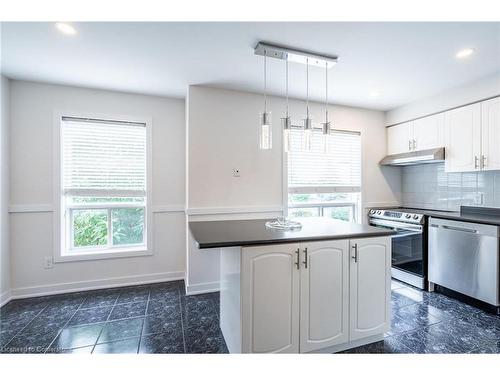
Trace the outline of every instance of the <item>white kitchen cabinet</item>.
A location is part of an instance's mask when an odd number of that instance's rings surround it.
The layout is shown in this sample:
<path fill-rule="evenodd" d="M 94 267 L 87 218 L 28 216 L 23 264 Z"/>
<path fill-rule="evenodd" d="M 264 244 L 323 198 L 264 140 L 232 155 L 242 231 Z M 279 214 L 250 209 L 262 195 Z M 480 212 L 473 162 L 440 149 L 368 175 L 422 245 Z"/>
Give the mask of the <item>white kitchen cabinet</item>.
<path fill-rule="evenodd" d="M 446 144 L 445 172 L 459 172 L 476 171 L 480 169 L 481 155 L 481 103 L 477 103 L 445 112 Z"/>
<path fill-rule="evenodd" d="M 387 144 L 388 150 L 387 149 L 388 155 L 408 152 L 412 150 L 413 140 L 413 127 L 411 122 L 407 122 L 409 123 L 405 123 L 393 126 L 387 128 Z"/>
<path fill-rule="evenodd" d="M 409 152 L 435 148 L 440 147 L 444 147 L 445 143 L 444 122 L 444 113 L 428 116 L 423 118 L 393 126 L 387 128 L 387 133 L 388 155 L 393 154 Z"/>
<path fill-rule="evenodd" d="M 349 240 L 344 240 L 334 241 L 314 242 L 301 244 L 303 256 L 300 279 L 300 352 L 307 352 L 347 342 L 349 338 L 348 303 L 349 280 L 348 276 L 349 266 Z"/>
<path fill-rule="evenodd" d="M 356 340 L 383 333 L 389 330 L 391 317 L 390 310 L 390 287 L 391 277 L 390 273 L 391 257 L 391 246 L 389 237 L 376 237 L 370 238 L 351 240 L 350 278 L 350 297 L 349 301 L 350 311 L 350 340 Z"/>
<path fill-rule="evenodd" d="M 221 328 L 231 353 L 300 353 L 318 351 L 333 352 L 381 340 L 390 325 L 390 237 L 374 237 L 365 239 L 321 241 L 221 249 Z M 357 246 L 357 262 L 350 258 L 353 245 Z"/>
<path fill-rule="evenodd" d="M 441 114 L 432 115 L 413 121 L 413 151 L 431 149 L 445 146 L 444 121 L 444 113 L 439 113 Z"/>
<path fill-rule="evenodd" d="M 500 170 L 500 97 L 499 97 L 481 102 L 481 170 Z"/>
<path fill-rule="evenodd" d="M 296 245 L 285 244 L 258 247 L 242 248 L 241 284 L 242 351 L 246 353 L 299 353 L 299 287 L 300 277 L 299 250 Z"/>

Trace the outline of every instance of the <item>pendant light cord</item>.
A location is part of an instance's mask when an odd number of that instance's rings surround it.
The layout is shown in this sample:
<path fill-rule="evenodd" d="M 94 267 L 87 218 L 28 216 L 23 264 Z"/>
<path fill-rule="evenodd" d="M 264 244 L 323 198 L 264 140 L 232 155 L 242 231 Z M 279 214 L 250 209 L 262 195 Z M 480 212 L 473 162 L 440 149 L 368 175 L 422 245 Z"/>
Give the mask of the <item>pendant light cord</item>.
<path fill-rule="evenodd" d="M 288 59 L 287 57 L 286 64 L 286 118 L 290 117 L 289 116 L 289 96 L 288 92 L 289 88 L 288 79 Z"/>
<path fill-rule="evenodd" d="M 325 123 L 328 124 L 328 62 L 326 62 L 325 67 L 325 80 L 326 84 L 325 85 L 325 114 L 326 118 L 325 119 Z M 326 125 L 324 126 L 329 126 L 327 125 Z"/>
<path fill-rule="evenodd" d="M 309 78 L 309 72 L 308 57 L 306 60 L 306 110 L 307 118 L 309 118 Z"/>
<path fill-rule="evenodd" d="M 267 52 L 268 51 L 264 50 L 264 112 L 267 113 Z"/>

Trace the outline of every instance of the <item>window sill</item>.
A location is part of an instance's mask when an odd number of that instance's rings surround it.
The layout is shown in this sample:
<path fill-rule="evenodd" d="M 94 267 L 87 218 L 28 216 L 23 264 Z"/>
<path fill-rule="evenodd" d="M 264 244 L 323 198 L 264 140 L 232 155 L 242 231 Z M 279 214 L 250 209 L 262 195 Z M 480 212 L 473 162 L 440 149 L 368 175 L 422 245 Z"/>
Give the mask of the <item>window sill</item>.
<path fill-rule="evenodd" d="M 143 248 L 137 248 L 123 248 L 111 250 L 98 251 L 86 252 L 76 252 L 73 254 L 63 253 L 65 254 L 56 254 L 54 258 L 54 262 L 58 263 L 80 261 L 122 258 L 144 256 L 149 256 L 153 255 L 153 251 L 151 249 Z"/>

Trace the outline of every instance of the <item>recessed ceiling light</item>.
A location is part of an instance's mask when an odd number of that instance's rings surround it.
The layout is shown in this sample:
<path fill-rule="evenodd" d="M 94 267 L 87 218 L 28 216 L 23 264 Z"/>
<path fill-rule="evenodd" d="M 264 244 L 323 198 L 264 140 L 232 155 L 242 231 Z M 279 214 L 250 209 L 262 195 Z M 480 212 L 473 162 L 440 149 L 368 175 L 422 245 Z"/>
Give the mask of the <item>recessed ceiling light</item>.
<path fill-rule="evenodd" d="M 369 92 L 369 96 L 372 97 L 378 97 L 380 96 L 380 92 L 377 90 L 373 90 Z"/>
<path fill-rule="evenodd" d="M 76 34 L 76 31 L 74 27 L 69 24 L 59 22 L 55 24 L 56 28 L 61 32 L 67 35 L 72 35 Z"/>
<path fill-rule="evenodd" d="M 466 58 L 472 55 L 475 51 L 473 48 L 466 48 L 457 52 L 455 56 L 457 57 L 455 58 L 461 59 Z"/>

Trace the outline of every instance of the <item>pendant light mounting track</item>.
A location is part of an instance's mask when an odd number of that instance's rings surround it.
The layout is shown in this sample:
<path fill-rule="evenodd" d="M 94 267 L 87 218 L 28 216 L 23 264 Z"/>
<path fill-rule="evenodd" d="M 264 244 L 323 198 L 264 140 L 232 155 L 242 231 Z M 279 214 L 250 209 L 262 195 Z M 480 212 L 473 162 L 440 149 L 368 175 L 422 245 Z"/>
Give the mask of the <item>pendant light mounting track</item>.
<path fill-rule="evenodd" d="M 255 46 L 254 53 L 257 55 L 279 59 L 311 66 L 323 67 L 331 68 L 339 61 L 337 56 L 313 52 L 311 51 L 293 48 L 281 45 L 273 44 L 261 41 Z"/>

